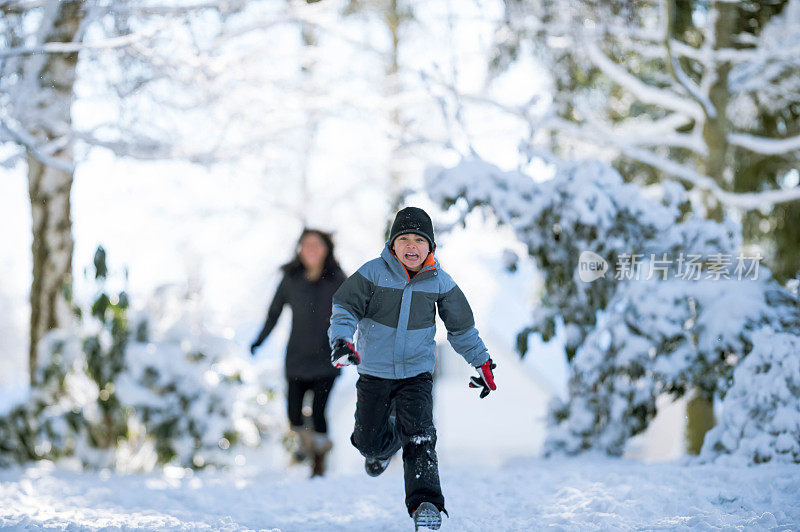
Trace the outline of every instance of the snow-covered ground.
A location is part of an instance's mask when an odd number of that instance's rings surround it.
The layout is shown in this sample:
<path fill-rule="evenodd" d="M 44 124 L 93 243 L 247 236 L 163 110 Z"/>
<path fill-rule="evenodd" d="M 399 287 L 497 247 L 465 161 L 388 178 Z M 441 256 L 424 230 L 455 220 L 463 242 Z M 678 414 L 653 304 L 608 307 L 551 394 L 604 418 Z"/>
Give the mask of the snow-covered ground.
<path fill-rule="evenodd" d="M 443 529 L 456 531 L 513 530 L 631 530 L 694 529 L 797 530 L 800 526 L 800 465 L 731 468 L 714 465 L 686 465 L 681 462 L 647 464 L 639 461 L 591 455 L 572 459 L 543 459 L 535 457 L 543 436 L 542 416 L 548 396 L 525 371 L 521 362 L 494 346 L 499 365 L 497 375 L 500 389 L 482 401 L 466 385 L 468 370 L 455 353 L 442 353 L 443 368 L 435 389 L 435 414 L 439 438 L 440 477 L 451 518 L 444 521 Z M 306 466 L 285 467 L 286 456 L 272 444 L 248 456 L 247 466 L 225 471 L 191 471 L 172 467 L 158 473 L 124 475 L 107 471 L 82 472 L 44 462 L 0 471 L 0 528 L 79 530 L 232 530 L 331 531 L 413 530 L 405 511 L 400 454 L 380 478 L 370 478 L 362 471 L 363 460 L 347 440 L 353 424 L 355 372 L 350 368 L 337 382 L 329 404 L 330 423 L 335 444 L 329 476 L 310 480 Z"/>
<path fill-rule="evenodd" d="M 470 467 L 443 467 L 440 475 L 451 519 L 445 519 L 444 530 L 600 530 L 721 529 L 796 530 L 800 524 L 800 466 L 734 468 L 639 463 L 634 461 L 589 457 L 576 459 L 517 459 L 498 467 L 487 467 L 478 462 Z M 244 470 L 190 475 L 160 474 L 122 476 L 108 473 L 77 473 L 41 465 L 0 471 L 0 526 L 23 529 L 114 530 L 122 529 L 334 531 L 412 530 L 412 525 L 403 508 L 402 469 L 393 466 L 381 477 L 372 479 L 360 473 L 309 480 L 297 469 L 282 473 L 254 470 Z"/>
<path fill-rule="evenodd" d="M 591 530 L 722 529 L 797 530 L 800 526 L 800 465 L 746 467 L 696 466 L 676 462 L 649 464 L 634 460 L 617 460 L 595 455 L 572 459 L 537 459 L 544 433 L 543 417 L 550 392 L 529 360 L 521 361 L 493 333 L 489 323 L 484 329 L 488 347 L 497 361 L 499 390 L 482 401 L 466 385 L 470 370 L 457 354 L 440 345 L 440 365 L 435 387 L 435 413 L 442 484 L 451 518 L 444 521 L 443 530 Z M 381 478 L 369 478 L 362 470 L 363 459 L 348 442 L 355 405 L 355 368 L 348 368 L 335 385 L 329 404 L 331 435 L 335 443 L 328 477 L 309 480 L 306 466 L 285 467 L 286 455 L 273 443 L 247 455 L 247 465 L 226 471 L 191 471 L 172 467 L 157 473 L 127 475 L 105 471 L 78 472 L 63 464 L 42 463 L 0 470 L 0 528 L 79 530 L 217 530 L 346 531 L 411 530 L 413 525 L 405 513 L 401 462 L 399 454 Z"/>

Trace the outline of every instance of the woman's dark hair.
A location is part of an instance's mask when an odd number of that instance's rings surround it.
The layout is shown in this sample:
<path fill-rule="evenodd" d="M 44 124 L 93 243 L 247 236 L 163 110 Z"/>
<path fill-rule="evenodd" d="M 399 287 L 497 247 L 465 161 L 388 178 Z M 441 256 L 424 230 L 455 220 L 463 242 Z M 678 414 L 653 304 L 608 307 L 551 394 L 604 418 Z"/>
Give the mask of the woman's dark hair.
<path fill-rule="evenodd" d="M 312 234 L 318 236 L 326 245 L 328 252 L 324 261 L 321 278 L 334 278 L 338 272 L 344 274 L 334 255 L 334 246 L 332 234 L 321 230 L 309 228 L 304 228 L 298 239 L 294 258 L 290 261 L 281 266 L 281 270 L 287 275 L 294 275 L 298 273 L 305 272 L 305 267 L 300 258 L 300 248 L 303 238 Z"/>

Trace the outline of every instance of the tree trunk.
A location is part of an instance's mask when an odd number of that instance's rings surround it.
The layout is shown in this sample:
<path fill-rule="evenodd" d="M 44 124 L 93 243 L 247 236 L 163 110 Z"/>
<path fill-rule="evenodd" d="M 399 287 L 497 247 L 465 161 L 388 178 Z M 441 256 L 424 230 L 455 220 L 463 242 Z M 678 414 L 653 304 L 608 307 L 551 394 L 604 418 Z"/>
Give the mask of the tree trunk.
<path fill-rule="evenodd" d="M 728 190 L 732 188 L 732 175 L 726 175 L 730 163 L 728 156 L 729 145 L 727 139 L 728 131 L 727 106 L 730 98 L 728 82 L 731 65 L 726 61 L 718 61 L 707 66 L 713 71 L 704 73 L 710 80 L 707 91 L 714 113 L 711 117 L 707 114 L 702 133 L 707 149 L 707 156 L 704 162 L 705 174 L 715 179 L 722 189 Z M 715 425 L 712 403 L 698 394 L 687 403 L 687 425 L 686 430 L 687 452 L 694 455 L 699 454 L 706 432 Z M 730 48 L 737 15 L 735 4 L 715 0 L 709 11 L 711 22 L 706 38 L 713 40 L 711 47 L 715 50 Z M 722 204 L 716 203 L 707 205 L 709 218 L 722 220 L 725 215 Z"/>
<path fill-rule="evenodd" d="M 31 310 L 29 360 L 31 386 L 35 385 L 38 343 L 46 331 L 65 325 L 70 313 L 64 288 L 70 280 L 73 239 L 71 232 L 70 201 L 73 172 L 45 165 L 29 152 L 27 159 L 33 233 L 33 279 L 30 296 Z M 34 55 L 27 59 L 25 71 L 35 92 L 30 97 L 29 118 L 24 124 L 39 144 L 70 134 L 71 113 L 78 52 L 62 54 L 57 53 L 40 56 Z M 45 15 L 43 23 L 49 25 L 42 42 L 70 42 L 74 40 L 85 14 L 85 7 L 83 1 L 65 0 L 47 7 L 54 10 L 51 17 Z M 71 141 L 52 155 L 69 164 L 73 159 Z"/>
<path fill-rule="evenodd" d="M 710 116 L 707 114 L 702 133 L 707 149 L 707 155 L 704 162 L 704 172 L 714 179 L 724 190 L 732 189 L 732 175 L 727 175 L 726 171 L 729 167 L 728 154 L 729 146 L 727 138 L 728 132 L 727 107 L 730 97 L 728 83 L 731 66 L 728 61 L 717 61 L 707 66 L 713 71 L 703 74 L 710 80 L 707 92 L 714 114 Z M 711 48 L 715 50 L 730 48 L 737 15 L 735 4 L 717 1 L 712 4 L 709 14 L 711 21 L 707 38 L 713 40 Z M 719 220 L 724 216 L 721 205 L 709 205 L 709 217 Z"/>
<path fill-rule="evenodd" d="M 399 75 L 399 62 L 400 30 L 406 19 L 397 0 L 391 0 L 385 11 L 384 20 L 390 35 L 391 43 L 390 59 L 385 71 L 387 84 L 387 96 L 393 101 L 390 113 L 391 125 L 396 135 L 402 135 L 401 113 L 397 99 L 401 89 Z M 389 215 L 388 220 L 392 220 L 394 215 L 402 205 L 404 189 L 403 184 L 405 175 L 401 169 L 402 155 L 398 142 L 395 142 L 391 149 L 388 166 L 389 180 L 388 192 L 389 196 Z"/>
<path fill-rule="evenodd" d="M 686 426 L 685 430 L 686 444 L 686 450 L 688 455 L 698 455 L 702 447 L 706 433 L 716 424 L 713 408 L 713 403 L 696 390 L 694 396 L 687 402 L 686 409 Z"/>
<path fill-rule="evenodd" d="M 70 192 L 73 178 L 72 174 L 48 167 L 29 155 L 28 159 L 29 191 L 32 209 L 33 231 L 33 279 L 30 296 L 31 311 L 29 360 L 31 385 L 35 385 L 36 366 L 38 362 L 37 349 L 39 341 L 48 330 L 64 325 L 69 315 L 69 310 L 64 292 L 64 286 L 70 279 L 73 244 L 70 213 Z"/>

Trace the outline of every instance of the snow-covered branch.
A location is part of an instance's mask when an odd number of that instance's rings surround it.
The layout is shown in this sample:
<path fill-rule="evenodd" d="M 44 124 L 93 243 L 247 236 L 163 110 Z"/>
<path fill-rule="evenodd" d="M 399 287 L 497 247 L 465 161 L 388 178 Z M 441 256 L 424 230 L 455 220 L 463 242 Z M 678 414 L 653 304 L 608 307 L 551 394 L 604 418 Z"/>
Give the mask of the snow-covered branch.
<path fill-rule="evenodd" d="M 18 55 L 26 55 L 56 53 L 71 53 L 78 52 L 85 49 L 106 49 L 124 47 L 146 38 L 150 37 L 160 29 L 160 27 L 143 32 L 134 33 L 106 39 L 100 41 L 88 43 L 84 42 L 49 42 L 37 46 L 17 47 L 4 50 L 0 50 L 0 58 L 8 57 Z"/>
<path fill-rule="evenodd" d="M 176 146 L 151 139 L 143 138 L 121 141 L 103 140 L 88 133 L 74 131 L 72 136 L 92 146 L 104 148 L 112 151 L 116 155 L 141 160 L 155 161 L 162 160 L 183 160 L 200 164 L 211 164 L 224 158 L 216 148 L 205 151 L 185 151 Z"/>
<path fill-rule="evenodd" d="M 650 151 L 630 146 L 618 145 L 619 150 L 628 157 L 649 165 L 701 189 L 709 192 L 722 203 L 730 206 L 750 210 L 756 209 L 766 206 L 796 201 L 800 200 L 800 187 L 795 187 L 790 189 L 740 193 L 725 191 L 711 178 L 694 170 L 674 161 L 661 157 Z"/>
<path fill-rule="evenodd" d="M 673 55 L 677 57 L 691 59 L 705 65 L 710 65 L 717 62 L 728 62 L 732 64 L 752 62 L 778 61 L 796 59 L 800 54 L 800 43 L 788 46 L 764 48 L 757 39 L 749 36 L 753 39 L 744 44 L 750 45 L 746 48 L 724 48 L 716 49 L 696 48 L 678 40 L 672 39 L 670 43 Z M 663 57 L 663 36 L 652 30 L 647 30 L 637 27 L 623 27 L 605 24 L 604 27 L 610 37 L 620 44 L 640 52 L 646 51 L 646 57 Z"/>
<path fill-rule="evenodd" d="M 533 117 L 528 106 L 507 105 L 486 96 L 461 93 L 451 84 L 426 74 L 426 79 L 435 83 L 450 93 L 456 100 L 490 106 L 521 119 L 533 130 L 554 130 L 580 140 L 612 148 L 631 158 L 661 171 L 695 187 L 709 192 L 721 202 L 729 206 L 748 210 L 800 200 L 800 187 L 790 189 L 740 193 L 726 191 L 713 179 L 684 164 L 660 156 L 648 148 L 670 147 L 687 149 L 700 156 L 706 156 L 706 147 L 696 135 L 676 133 L 677 129 L 688 124 L 691 120 L 686 114 L 674 113 L 656 121 L 628 126 L 627 133 L 611 129 L 598 122 L 580 125 L 553 115 Z M 740 134 L 731 134 L 730 143 L 748 148 L 758 153 L 783 153 L 800 148 L 800 137 L 780 140 L 767 139 Z M 642 97 L 656 97 L 650 90 L 661 91 L 650 87 L 646 87 L 647 94 Z M 695 114 L 701 108 L 693 104 L 683 110 L 690 110 Z M 639 83 L 637 79 L 628 73 L 624 74 Z M 599 49 L 599 54 L 611 62 Z M 613 64 L 611 68 L 619 68 Z"/>
<path fill-rule="evenodd" d="M 649 119 L 645 120 L 633 119 L 628 120 L 625 126 L 628 134 L 639 137 L 647 135 L 661 137 L 674 134 L 678 130 L 691 125 L 692 118 L 682 114 L 676 113 L 671 113 L 659 119 Z"/>
<path fill-rule="evenodd" d="M 0 9 L 7 13 L 19 14 L 28 10 L 41 8 L 46 0 L 0 0 Z"/>
<path fill-rule="evenodd" d="M 626 123 L 622 126 L 614 127 L 596 115 L 588 105 L 576 105 L 585 119 L 585 124 L 574 124 L 580 127 L 589 127 L 593 130 L 591 134 L 600 134 L 600 138 L 610 139 L 611 143 L 615 145 L 625 145 L 643 147 L 665 147 L 686 149 L 704 157 L 707 153 L 707 148 L 700 137 L 696 134 L 677 133 L 677 127 L 670 128 L 656 127 L 657 122 L 651 120 L 647 126 L 643 124 L 639 127 L 631 126 Z M 682 124 L 688 121 L 687 117 L 673 114 L 661 120 L 662 124 Z"/>
<path fill-rule="evenodd" d="M 659 135 L 655 133 L 645 133 L 641 134 L 629 133 L 625 134 L 619 133 L 613 135 L 614 142 L 625 145 L 644 147 L 664 147 L 685 149 L 702 156 L 706 156 L 707 152 L 706 147 L 697 136 L 693 135 L 670 132 L 663 135 Z"/>
<path fill-rule="evenodd" d="M 800 150 L 800 136 L 798 136 L 782 139 L 778 139 L 761 137 L 740 133 L 731 133 L 728 137 L 729 143 L 748 150 L 752 152 L 767 155 L 778 155 Z"/>
<path fill-rule="evenodd" d="M 643 103 L 662 107 L 691 116 L 701 122 L 704 114 L 702 108 L 694 102 L 686 99 L 668 90 L 654 87 L 643 82 L 610 59 L 595 43 L 590 42 L 585 44 L 589 57 L 596 66 L 613 81 L 632 94 Z"/>
<path fill-rule="evenodd" d="M 222 13 L 229 13 L 241 10 L 246 2 L 243 0 L 215 0 L 207 2 L 199 2 L 192 4 L 157 4 L 118 6 L 111 5 L 109 9 L 115 13 L 124 15 L 145 16 L 175 16 L 188 14 L 194 12 L 212 10 L 216 10 Z"/>
<path fill-rule="evenodd" d="M 717 117 L 717 111 L 707 94 L 703 93 L 700 88 L 694 81 L 687 76 L 677 58 L 673 53 L 672 47 L 673 43 L 672 35 L 673 31 L 674 7 L 673 0 L 664 0 L 665 11 L 664 16 L 665 20 L 664 29 L 663 46 L 666 56 L 666 63 L 668 71 L 675 81 L 701 106 L 707 116 L 711 121 Z"/>
<path fill-rule="evenodd" d="M 28 152 L 41 163 L 47 166 L 66 172 L 70 173 L 74 171 L 74 164 L 70 161 L 54 157 L 48 154 L 33 136 L 23 130 L 19 130 L 12 127 L 0 116 L 0 128 L 7 133 L 10 138 L 19 144 L 25 147 Z M 60 145 L 62 139 L 56 139 Z"/>
<path fill-rule="evenodd" d="M 757 192 L 739 193 L 725 191 L 711 178 L 681 163 L 659 156 L 655 152 L 643 148 L 633 143 L 626 143 L 624 138 L 614 136 L 594 128 L 580 126 L 569 121 L 554 117 L 542 124 L 543 128 L 557 131 L 582 140 L 596 143 L 598 138 L 602 138 L 606 146 L 614 148 L 628 157 L 650 166 L 702 190 L 708 191 L 721 202 L 729 206 L 751 210 L 765 206 L 796 201 L 800 200 L 800 187 L 789 189 Z"/>

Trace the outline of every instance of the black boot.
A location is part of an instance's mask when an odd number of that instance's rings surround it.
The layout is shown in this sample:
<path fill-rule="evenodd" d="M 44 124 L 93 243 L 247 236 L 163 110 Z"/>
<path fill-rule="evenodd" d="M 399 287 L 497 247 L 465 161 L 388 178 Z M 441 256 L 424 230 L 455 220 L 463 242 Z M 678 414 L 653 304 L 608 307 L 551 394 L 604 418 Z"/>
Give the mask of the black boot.
<path fill-rule="evenodd" d="M 376 477 L 383 473 L 386 469 L 391 461 L 391 457 L 383 460 L 372 458 L 365 458 L 365 469 L 368 475 L 372 477 Z"/>
<path fill-rule="evenodd" d="M 416 532 L 420 527 L 432 530 L 438 530 L 441 526 L 442 521 L 440 511 L 433 503 L 427 502 L 422 502 L 414 511 L 412 515 Z"/>

